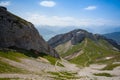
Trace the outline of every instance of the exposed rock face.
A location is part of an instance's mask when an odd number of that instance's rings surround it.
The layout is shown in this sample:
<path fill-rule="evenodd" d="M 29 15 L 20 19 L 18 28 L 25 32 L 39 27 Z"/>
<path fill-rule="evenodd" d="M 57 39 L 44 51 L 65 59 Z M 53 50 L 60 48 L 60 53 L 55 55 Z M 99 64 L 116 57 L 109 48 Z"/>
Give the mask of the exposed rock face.
<path fill-rule="evenodd" d="M 106 37 L 98 34 L 94 34 L 94 35 L 97 40 L 102 39 L 103 39 L 107 41 L 112 45 L 120 50 L 120 45 L 118 44 L 117 43 L 115 40 L 106 38 Z"/>
<path fill-rule="evenodd" d="M 78 43 L 79 43 L 84 40 L 85 36 L 86 37 L 96 40 L 95 39 L 93 34 L 81 29 L 76 29 L 74 30 L 69 32 L 65 34 L 61 34 L 54 37 L 49 40 L 48 43 L 53 47 L 55 47 L 60 44 L 68 42 L 70 40 L 72 41 L 70 42 L 74 45 Z"/>
<path fill-rule="evenodd" d="M 7 11 L 7 9 L 3 7 L 0 7 L 0 48 L 4 48 L 14 46 L 18 48 L 26 49 L 29 50 L 33 49 L 34 50 L 48 54 L 49 54 L 55 57 L 59 57 L 59 56 L 54 49 L 49 46 L 38 32 L 32 23 L 26 21 L 22 19 L 21 18 L 14 15 Z"/>
<path fill-rule="evenodd" d="M 120 46 L 114 41 L 110 39 L 108 39 L 105 37 L 101 35 L 97 34 L 93 34 L 84 30 L 80 29 L 76 29 L 74 30 L 64 34 L 57 35 L 49 40 L 48 43 L 54 48 L 59 45 L 62 44 L 63 44 L 71 40 L 72 45 L 75 45 L 81 42 L 86 38 L 88 38 L 92 40 L 97 42 L 99 39 L 103 39 L 106 40 L 111 44 L 119 49 L 120 49 Z"/>

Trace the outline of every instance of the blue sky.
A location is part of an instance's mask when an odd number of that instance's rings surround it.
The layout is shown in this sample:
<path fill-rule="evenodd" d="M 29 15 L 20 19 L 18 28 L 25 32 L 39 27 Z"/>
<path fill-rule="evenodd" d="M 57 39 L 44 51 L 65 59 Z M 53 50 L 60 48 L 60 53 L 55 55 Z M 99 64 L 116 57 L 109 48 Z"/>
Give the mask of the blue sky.
<path fill-rule="evenodd" d="M 116 27 L 120 27 L 120 0 L 0 0 L 0 5 L 5 6 L 9 9 L 8 10 L 17 15 L 31 22 L 36 26 L 46 25 L 56 27 L 63 27 L 74 26 L 78 26 L 81 28 L 86 27 L 84 28 L 88 28 L 97 29 L 102 27 L 100 26 L 103 26 L 107 28 Z"/>

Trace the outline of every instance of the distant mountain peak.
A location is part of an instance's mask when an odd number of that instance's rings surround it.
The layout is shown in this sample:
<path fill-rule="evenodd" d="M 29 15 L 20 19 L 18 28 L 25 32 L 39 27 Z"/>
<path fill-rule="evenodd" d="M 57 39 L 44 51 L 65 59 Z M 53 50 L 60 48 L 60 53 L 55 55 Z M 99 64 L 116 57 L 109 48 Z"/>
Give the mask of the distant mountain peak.
<path fill-rule="evenodd" d="M 74 45 L 75 45 L 82 42 L 85 38 L 88 38 L 92 40 L 97 42 L 97 41 L 101 39 L 106 40 L 111 44 L 115 46 L 116 47 L 118 47 L 117 43 L 114 41 L 110 39 L 108 39 L 102 35 L 98 34 L 94 34 L 82 29 L 77 29 L 73 30 L 67 33 L 63 34 L 57 35 L 49 40 L 48 43 L 54 48 L 59 45 L 62 44 L 67 43 L 65 42 L 71 41 L 71 44 Z"/>
<path fill-rule="evenodd" d="M 80 29 L 75 29 L 70 32 L 73 32 L 77 33 L 80 32 L 88 32 L 86 30 Z"/>
<path fill-rule="evenodd" d="M 81 29 L 76 29 L 74 30 L 64 34 L 57 35 L 49 40 L 48 43 L 52 46 L 54 47 L 62 43 L 64 43 L 71 40 L 71 43 L 74 45 L 78 43 L 79 43 L 84 40 L 85 37 L 91 38 L 91 39 L 95 40 L 94 36 L 95 35 L 85 30 Z"/>

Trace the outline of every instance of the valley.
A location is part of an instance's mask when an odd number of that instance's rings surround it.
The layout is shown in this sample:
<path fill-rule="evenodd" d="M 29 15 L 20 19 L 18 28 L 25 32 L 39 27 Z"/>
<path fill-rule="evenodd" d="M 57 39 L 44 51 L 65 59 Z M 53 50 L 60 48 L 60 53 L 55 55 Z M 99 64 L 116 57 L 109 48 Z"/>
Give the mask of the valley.
<path fill-rule="evenodd" d="M 54 32 L 49 31 L 49 33 L 48 34 L 44 30 L 42 34 L 44 34 L 49 35 L 51 32 L 53 37 L 47 41 L 44 40 L 44 39 L 33 24 L 12 13 L 8 11 L 6 7 L 0 6 L 0 80 L 120 80 L 120 49 L 119 40 L 114 41 L 116 40 L 106 37 L 104 36 L 106 35 L 95 34 L 86 30 L 82 29 L 74 29 L 68 32 L 64 31 L 63 30 L 64 33 L 53 36 Z M 114 39 L 118 39 L 118 36 L 117 38 Z"/>
<path fill-rule="evenodd" d="M 106 38 L 100 35 L 92 34 L 83 30 L 77 29 L 79 30 L 74 30 L 67 33 L 58 35 L 52 38 L 48 43 L 56 49 L 63 58 L 67 60 L 73 64 L 77 64 L 75 65 L 80 69 L 77 72 L 78 74 L 81 78 L 77 80 L 118 80 L 120 79 L 119 75 L 120 67 L 120 61 L 119 56 L 120 58 L 119 46 L 118 46 L 113 42 L 109 40 L 111 39 L 106 39 Z M 73 42 L 77 44 L 74 44 L 72 43 L 72 39 L 73 40 L 75 41 Z M 83 38 L 79 38 L 80 34 Z M 118 48 L 115 47 L 117 46 Z M 57 38 L 58 37 L 60 38 Z M 68 38 L 70 39 L 67 39 Z M 61 41 L 62 40 L 64 41 Z"/>
<path fill-rule="evenodd" d="M 0 53 L 8 54 L 6 55 L 8 56 L 4 55 L 0 55 L 0 64 L 1 62 L 0 69 L 0 80 L 105 80 L 119 80 L 120 78 L 120 62 L 116 61 L 110 64 L 105 64 L 107 63 L 101 64 L 97 63 L 93 64 L 88 65 L 90 66 L 85 66 L 85 64 L 88 62 L 86 61 L 83 68 L 81 65 L 81 67 L 71 63 L 66 60 L 61 58 L 61 61 L 60 59 L 56 60 L 49 57 L 50 58 L 44 56 L 43 58 L 35 58 L 29 57 L 25 55 L 22 53 L 16 51 L 10 50 L 3 52 L 3 50 L 0 50 Z M 55 61 L 54 65 L 53 62 L 51 65 L 51 61 L 53 60 Z M 110 59 L 106 59 L 107 61 L 112 60 Z M 14 56 L 15 54 L 17 56 Z M 14 55 L 13 54 L 14 52 Z M 11 57 L 8 57 L 9 56 Z M 88 61 L 89 63 L 89 60 Z"/>

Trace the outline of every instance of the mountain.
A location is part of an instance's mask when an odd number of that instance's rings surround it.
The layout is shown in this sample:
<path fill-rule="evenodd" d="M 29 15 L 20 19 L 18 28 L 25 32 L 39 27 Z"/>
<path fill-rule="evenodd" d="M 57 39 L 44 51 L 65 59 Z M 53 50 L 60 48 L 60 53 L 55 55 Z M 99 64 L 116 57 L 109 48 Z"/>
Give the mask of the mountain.
<path fill-rule="evenodd" d="M 47 42 L 51 37 L 52 37 L 58 34 L 60 34 L 70 31 L 74 29 L 76 29 L 76 27 L 74 26 L 65 26 L 67 27 L 63 26 L 65 27 L 61 26 L 63 27 L 57 26 L 38 26 L 35 28 L 37 28 L 39 32 Z"/>
<path fill-rule="evenodd" d="M 37 30 L 32 23 L 28 22 L 25 20 L 13 14 L 6 10 L 8 9 L 4 7 L 0 7 L 0 48 L 16 47 L 19 48 L 29 50 L 33 50 L 37 51 L 41 53 L 45 53 L 51 55 L 55 57 L 59 57 L 59 56 L 55 50 L 49 46 L 38 32 Z"/>
<path fill-rule="evenodd" d="M 55 48 L 58 53 L 63 57 L 68 60 L 69 60 L 74 63 L 83 65 L 83 64 L 87 62 L 87 64 L 92 63 L 106 61 L 107 56 L 108 57 L 111 57 L 115 59 L 116 55 L 120 54 L 119 53 L 120 47 L 116 42 L 111 39 L 109 39 L 101 35 L 97 34 L 93 34 L 85 30 L 80 29 L 76 29 L 74 30 L 64 34 L 57 35 L 49 40 L 48 43 L 54 48 Z"/>
<path fill-rule="evenodd" d="M 57 50 L 67 52 L 64 54 L 60 54 L 65 58 L 70 60 L 70 62 L 62 58 L 54 58 L 59 56 L 54 49 L 49 46 L 44 40 L 33 25 L 25 20 L 7 11 L 7 8 L 3 7 L 0 7 L 0 80 L 87 80 L 104 80 L 104 79 L 108 80 L 110 79 L 115 80 L 119 80 L 120 78 L 119 71 L 120 63 L 120 54 L 118 49 L 116 49 L 120 47 L 112 40 L 106 38 L 102 36 L 97 34 L 95 35 L 84 30 L 79 29 L 63 34 L 60 35 L 52 41 L 53 40 L 50 41 L 54 47 L 58 46 Z M 82 68 L 71 63 L 81 64 L 88 65 L 86 64 L 95 63 L 93 62 L 97 62 L 96 64 L 92 64 L 88 67 Z M 100 61 L 105 64 L 99 64 Z M 55 44 L 52 43 L 55 41 Z M 109 63 L 111 64 L 106 64 L 107 63 L 105 62 Z"/>
<path fill-rule="evenodd" d="M 114 33 L 110 33 L 104 34 L 104 36 L 110 39 L 111 39 L 115 40 L 120 46 L 120 32 L 112 32 Z"/>
<path fill-rule="evenodd" d="M 78 28 L 85 30 L 86 30 L 93 33 L 103 34 L 115 32 L 120 32 L 120 26 L 105 26 L 107 25 L 101 26 L 91 26 L 93 27 L 89 26 L 52 26 L 43 25 L 39 26 L 36 26 L 36 27 L 41 35 L 43 36 L 43 38 L 47 41 L 51 38 L 58 34 L 62 34 L 73 30 L 76 29 L 80 29 Z"/>
<path fill-rule="evenodd" d="M 7 8 L 3 7 L 0 7 L 0 80 L 61 80 L 76 79 L 80 78 L 75 75 L 77 75 L 76 71 L 78 70 L 74 69 L 74 72 L 71 68 L 73 67 L 65 66 L 69 64 L 71 66 L 72 64 L 68 62 L 64 61 L 61 61 L 59 56 L 55 50 L 51 47 L 48 44 L 42 37 L 38 32 L 37 30 L 32 23 L 28 22 L 25 20 L 7 11 Z M 65 63 L 63 64 L 62 62 L 63 62 Z"/>
<path fill-rule="evenodd" d="M 47 42 L 51 37 L 52 37 L 57 34 L 57 33 L 53 31 L 43 27 L 36 27 L 39 32 Z"/>

